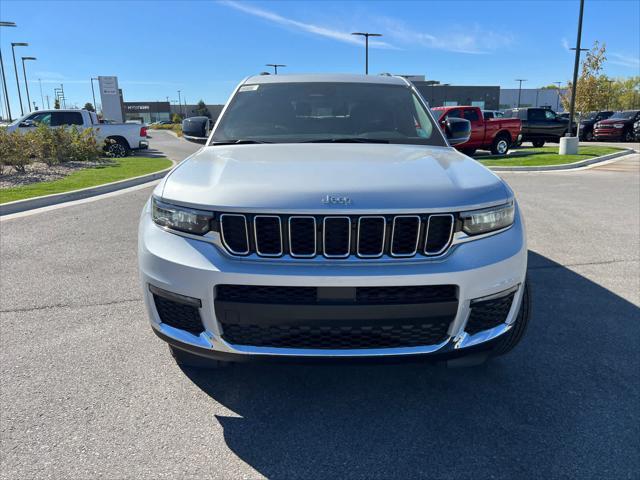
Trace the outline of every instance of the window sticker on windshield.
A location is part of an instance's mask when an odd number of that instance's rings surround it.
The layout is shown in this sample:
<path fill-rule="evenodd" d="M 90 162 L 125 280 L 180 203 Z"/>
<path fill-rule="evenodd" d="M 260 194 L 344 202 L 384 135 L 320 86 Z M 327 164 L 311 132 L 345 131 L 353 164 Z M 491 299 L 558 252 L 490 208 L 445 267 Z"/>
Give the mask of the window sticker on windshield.
<path fill-rule="evenodd" d="M 256 91 L 259 87 L 259 85 L 246 85 L 241 87 L 240 86 L 239 92 L 254 91 Z"/>

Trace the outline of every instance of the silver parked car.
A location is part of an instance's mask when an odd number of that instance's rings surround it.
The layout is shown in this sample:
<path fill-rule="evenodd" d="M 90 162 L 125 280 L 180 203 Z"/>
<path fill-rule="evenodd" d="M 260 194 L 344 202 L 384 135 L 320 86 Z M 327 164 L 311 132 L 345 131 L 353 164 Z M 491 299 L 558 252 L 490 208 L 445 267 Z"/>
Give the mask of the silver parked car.
<path fill-rule="evenodd" d="M 168 343 L 179 364 L 213 366 L 220 362 L 271 357 L 355 357 L 430 356 L 434 358 L 456 358 L 473 353 L 473 361 L 508 352 L 521 340 L 528 320 L 527 253 L 524 224 L 513 191 L 495 174 L 450 146 L 468 140 L 471 128 L 467 120 L 450 118 L 441 130 L 418 91 L 402 77 L 339 75 L 264 75 L 247 78 L 236 89 L 203 148 L 174 168 L 157 186 L 142 212 L 139 229 L 139 266 L 144 295 L 153 331 Z"/>

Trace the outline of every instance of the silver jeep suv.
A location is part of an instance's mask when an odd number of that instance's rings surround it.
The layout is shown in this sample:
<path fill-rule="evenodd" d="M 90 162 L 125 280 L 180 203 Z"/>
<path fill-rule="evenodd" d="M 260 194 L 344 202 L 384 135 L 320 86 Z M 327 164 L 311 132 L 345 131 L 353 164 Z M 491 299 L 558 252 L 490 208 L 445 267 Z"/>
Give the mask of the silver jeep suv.
<path fill-rule="evenodd" d="M 489 356 L 507 352 L 521 339 L 528 320 L 527 253 L 524 225 L 513 193 L 504 181 L 478 163 L 450 146 L 468 139 L 471 128 L 466 120 L 449 119 L 442 132 L 416 88 L 403 78 L 386 76 L 322 75 L 263 75 L 246 78 L 235 90 L 202 149 L 174 168 L 159 184 L 142 211 L 139 230 L 139 268 L 152 330 L 168 343 L 179 364 L 213 366 L 216 362 L 271 357 L 368 357 L 405 356 L 460 357 L 466 354 Z"/>

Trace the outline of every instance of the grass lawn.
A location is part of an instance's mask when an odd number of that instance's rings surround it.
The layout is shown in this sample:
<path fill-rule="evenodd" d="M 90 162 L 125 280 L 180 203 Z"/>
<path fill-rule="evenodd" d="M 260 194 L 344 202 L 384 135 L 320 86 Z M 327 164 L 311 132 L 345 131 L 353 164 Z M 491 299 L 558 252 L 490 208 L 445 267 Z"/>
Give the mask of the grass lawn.
<path fill-rule="evenodd" d="M 553 147 L 531 148 L 525 148 L 513 150 L 514 154 L 503 156 L 482 156 L 477 158 L 481 163 L 487 166 L 541 166 L 556 165 L 572 163 L 583 160 L 616 152 L 621 148 L 598 146 L 580 146 L 577 155 L 558 155 L 559 146 Z"/>
<path fill-rule="evenodd" d="M 56 180 L 0 190 L 0 203 L 4 203 L 39 196 L 65 192 L 103 184 L 151 173 L 170 167 L 173 163 L 165 158 L 131 157 L 113 159 L 113 162 L 95 167 L 79 170 L 63 178 Z"/>

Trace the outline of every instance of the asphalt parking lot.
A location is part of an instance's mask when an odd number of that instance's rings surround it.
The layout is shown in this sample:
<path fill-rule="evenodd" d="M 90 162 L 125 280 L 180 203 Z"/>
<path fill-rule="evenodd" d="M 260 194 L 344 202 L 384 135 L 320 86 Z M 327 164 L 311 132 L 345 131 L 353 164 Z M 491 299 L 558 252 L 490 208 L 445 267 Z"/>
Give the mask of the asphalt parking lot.
<path fill-rule="evenodd" d="M 617 163 L 573 172 L 515 173 L 503 175 L 515 191 L 526 216 L 534 313 L 524 342 L 509 355 L 480 367 L 452 370 L 418 363 L 359 365 L 239 365 L 214 372 L 180 369 L 148 326 L 137 279 L 136 242 L 138 216 L 153 187 L 139 188 L 117 195 L 0 222 L 0 426 L 1 478 L 323 478 L 640 478 L 640 350 L 640 155 L 634 154 Z M 151 146 L 179 159 L 199 147 L 156 131 Z"/>

